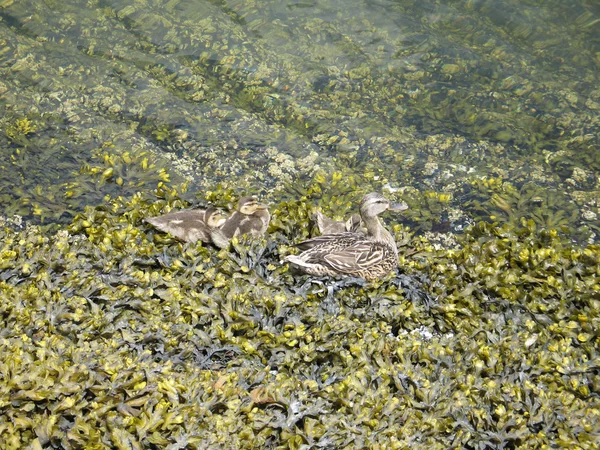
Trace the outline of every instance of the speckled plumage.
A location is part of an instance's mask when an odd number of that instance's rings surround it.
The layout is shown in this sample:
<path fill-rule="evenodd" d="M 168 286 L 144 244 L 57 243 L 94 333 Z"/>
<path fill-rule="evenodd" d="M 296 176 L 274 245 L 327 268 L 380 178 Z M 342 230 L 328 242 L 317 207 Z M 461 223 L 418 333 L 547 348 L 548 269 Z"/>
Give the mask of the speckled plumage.
<path fill-rule="evenodd" d="M 368 233 L 349 232 L 319 236 L 297 244 L 298 248 L 304 251 L 298 255 L 289 256 L 284 259 L 307 273 L 319 276 L 348 276 L 361 277 L 371 281 L 382 277 L 386 275 L 397 267 L 398 261 L 397 247 L 394 238 L 381 224 L 376 215 L 386 210 L 402 210 L 408 207 L 404 204 L 392 204 L 380 194 L 372 193 L 366 195 L 361 202 L 360 213 L 362 220 L 365 224 Z"/>
<path fill-rule="evenodd" d="M 205 210 L 197 209 L 192 209 L 168 213 L 164 215 L 145 219 L 145 221 L 160 230 L 166 232 L 183 241 L 193 243 L 199 240 L 207 243 L 212 242 L 211 237 L 211 230 L 220 227 L 225 221 L 225 216 L 218 210 L 212 207 Z"/>

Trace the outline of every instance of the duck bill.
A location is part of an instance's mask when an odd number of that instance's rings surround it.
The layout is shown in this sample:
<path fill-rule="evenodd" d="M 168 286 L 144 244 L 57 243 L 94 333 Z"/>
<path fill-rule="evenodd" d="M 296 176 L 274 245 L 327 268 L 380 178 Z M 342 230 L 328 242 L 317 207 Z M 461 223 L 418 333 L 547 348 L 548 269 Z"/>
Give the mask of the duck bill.
<path fill-rule="evenodd" d="M 265 204 L 261 203 L 257 203 L 256 208 L 258 210 L 267 210 L 268 208 L 269 207 Z"/>
<path fill-rule="evenodd" d="M 403 203 L 390 203 L 390 205 L 388 208 L 388 210 L 395 211 L 403 211 L 408 209 L 408 205 L 407 204 L 402 202 Z"/>

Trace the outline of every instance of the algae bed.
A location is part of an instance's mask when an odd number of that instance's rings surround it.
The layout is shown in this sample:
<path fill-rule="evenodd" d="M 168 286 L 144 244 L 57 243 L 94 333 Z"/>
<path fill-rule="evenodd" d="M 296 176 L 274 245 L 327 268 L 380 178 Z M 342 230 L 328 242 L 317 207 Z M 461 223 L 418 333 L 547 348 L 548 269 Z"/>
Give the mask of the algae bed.
<path fill-rule="evenodd" d="M 374 449 L 599 448 L 600 436 L 600 224 L 600 8 L 595 2 L 455 0 L 437 2 L 110 0 L 68 1 L 0 0 L 0 385 L 0 449 L 40 448 L 211 448 Z M 409 204 L 410 210 L 383 218 L 400 246 L 400 270 L 376 284 L 346 284 L 296 274 L 280 263 L 298 241 L 314 234 L 311 217 L 316 207 L 337 218 L 353 213 L 361 196 L 374 190 Z M 143 218 L 194 205 L 232 208 L 242 194 L 255 194 L 269 204 L 273 219 L 265 239 L 238 239 L 227 249 L 181 243 L 143 223 Z"/>

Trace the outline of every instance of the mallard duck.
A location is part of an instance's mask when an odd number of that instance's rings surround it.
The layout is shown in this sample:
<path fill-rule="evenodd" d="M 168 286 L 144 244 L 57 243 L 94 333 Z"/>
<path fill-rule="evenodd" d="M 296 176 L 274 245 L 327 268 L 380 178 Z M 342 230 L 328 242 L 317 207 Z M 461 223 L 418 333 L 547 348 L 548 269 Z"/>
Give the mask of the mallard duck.
<path fill-rule="evenodd" d="M 229 217 L 225 221 L 220 227 L 211 230 L 211 238 L 213 243 L 221 248 L 228 247 L 231 237 L 247 234 L 256 237 L 262 236 L 266 231 L 270 221 L 270 214 L 267 206 L 259 202 L 253 197 L 244 197 L 239 200 L 237 210 Z"/>
<path fill-rule="evenodd" d="M 226 221 L 226 217 L 216 208 L 210 207 L 206 210 L 196 209 L 192 209 L 168 213 L 164 215 L 145 219 L 145 221 L 160 230 L 166 232 L 183 241 L 193 243 L 199 240 L 208 243 L 212 242 L 211 234 L 211 230 L 222 226 Z"/>
<path fill-rule="evenodd" d="M 335 234 L 347 232 L 355 232 L 359 231 L 361 224 L 361 217 L 357 214 L 353 214 L 346 222 L 336 221 L 326 216 L 318 210 L 315 215 L 315 220 L 319 230 L 322 235 L 331 234 Z"/>
<path fill-rule="evenodd" d="M 366 227 L 367 234 L 356 232 L 346 232 L 319 236 L 297 244 L 302 253 L 286 257 L 285 260 L 295 265 L 303 271 L 312 275 L 323 276 L 344 276 L 361 277 L 369 281 L 383 277 L 396 268 L 398 263 L 398 252 L 394 237 L 382 226 L 377 215 L 387 210 L 394 210 L 399 211 L 407 209 L 407 204 L 393 204 L 380 193 L 370 193 L 363 197 L 360 206 L 360 216 Z"/>

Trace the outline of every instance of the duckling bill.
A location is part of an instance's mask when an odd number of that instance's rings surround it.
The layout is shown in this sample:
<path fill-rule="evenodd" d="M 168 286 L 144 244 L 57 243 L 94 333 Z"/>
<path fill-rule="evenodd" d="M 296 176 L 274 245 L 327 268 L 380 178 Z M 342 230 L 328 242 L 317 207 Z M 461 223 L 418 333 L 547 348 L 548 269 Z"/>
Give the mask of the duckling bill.
<path fill-rule="evenodd" d="M 344 276 L 361 277 L 367 280 L 372 281 L 385 276 L 398 266 L 398 253 L 395 240 L 389 231 L 384 228 L 377 216 L 386 210 L 401 211 L 409 207 L 405 204 L 392 203 L 380 193 L 370 193 L 363 198 L 360 205 L 360 216 L 366 228 L 366 234 L 358 232 L 345 232 L 334 234 L 326 234 L 302 242 L 296 245 L 302 252 L 298 255 L 291 255 L 284 259 L 308 274 L 319 276 Z"/>

